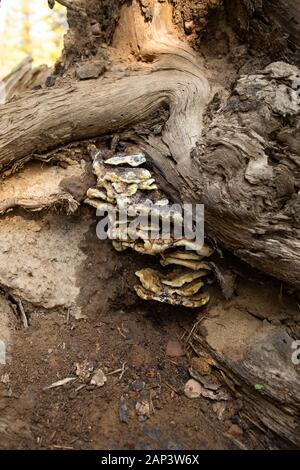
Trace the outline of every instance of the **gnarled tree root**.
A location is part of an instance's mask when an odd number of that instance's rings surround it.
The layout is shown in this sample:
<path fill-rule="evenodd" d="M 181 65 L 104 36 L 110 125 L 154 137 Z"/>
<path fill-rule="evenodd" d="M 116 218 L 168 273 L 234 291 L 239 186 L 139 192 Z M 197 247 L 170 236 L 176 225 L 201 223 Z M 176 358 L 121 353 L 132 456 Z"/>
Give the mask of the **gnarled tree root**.
<path fill-rule="evenodd" d="M 42 153 L 72 141 L 111 133 L 143 121 L 163 104 L 169 105 L 170 116 L 160 136 L 136 137 L 152 159 L 159 178 L 174 200 L 205 203 L 207 233 L 250 264 L 296 287 L 300 288 L 299 199 L 299 140 L 297 136 L 300 110 L 298 93 L 293 88 L 298 69 L 279 63 L 260 74 L 242 78 L 231 96 L 208 125 L 204 126 L 203 117 L 213 93 L 204 72 L 204 67 L 198 55 L 191 50 L 186 43 L 179 40 L 172 23 L 172 9 L 169 3 L 153 2 L 153 19 L 146 22 L 141 13 L 138 2 L 133 1 L 132 5 L 123 7 L 120 22 L 115 34 L 112 56 L 116 63 L 118 54 L 131 54 L 132 64 L 118 72 L 110 71 L 98 80 L 73 84 L 67 87 L 30 92 L 0 108 L 0 167 L 2 171 L 12 166 L 31 159 L 35 153 Z"/>

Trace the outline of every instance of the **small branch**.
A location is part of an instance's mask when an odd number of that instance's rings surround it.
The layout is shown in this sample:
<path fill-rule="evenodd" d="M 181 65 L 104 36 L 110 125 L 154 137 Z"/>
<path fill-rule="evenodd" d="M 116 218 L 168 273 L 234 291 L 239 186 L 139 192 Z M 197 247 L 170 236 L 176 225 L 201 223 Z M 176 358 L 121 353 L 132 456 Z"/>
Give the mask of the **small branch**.
<path fill-rule="evenodd" d="M 50 9 L 53 9 L 55 5 L 55 1 L 56 2 L 70 10 L 81 13 L 85 13 L 83 8 L 73 4 L 73 3 L 68 0 L 48 0 L 48 4 Z"/>

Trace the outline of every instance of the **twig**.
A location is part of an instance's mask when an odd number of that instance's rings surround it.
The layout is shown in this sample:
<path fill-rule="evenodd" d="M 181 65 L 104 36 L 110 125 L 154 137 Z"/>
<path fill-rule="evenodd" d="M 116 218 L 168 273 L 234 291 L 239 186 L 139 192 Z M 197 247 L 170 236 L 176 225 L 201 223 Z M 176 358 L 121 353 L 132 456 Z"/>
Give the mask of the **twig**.
<path fill-rule="evenodd" d="M 125 339 L 127 339 L 127 337 L 125 335 L 122 331 L 120 327 L 118 326 L 117 325 L 117 329 L 120 335 Z"/>
<path fill-rule="evenodd" d="M 106 376 L 108 376 L 117 374 L 121 373 L 120 374 L 118 381 L 120 381 L 122 378 L 127 369 L 128 368 L 125 368 L 126 363 L 125 361 L 122 365 L 122 367 L 113 371 L 107 373 Z"/>
<path fill-rule="evenodd" d="M 61 445 L 53 445 L 49 447 L 51 448 L 49 449 L 53 448 L 54 449 L 69 450 L 74 450 L 74 447 Z"/>
<path fill-rule="evenodd" d="M 27 329 L 29 328 L 28 322 L 23 305 L 21 300 L 19 300 L 17 301 L 20 313 L 24 328 Z"/>
<path fill-rule="evenodd" d="M 120 369 L 117 369 L 106 374 L 107 376 L 112 375 L 114 375 L 118 373 L 120 373 L 124 370 L 122 368 L 118 368 Z"/>
<path fill-rule="evenodd" d="M 122 366 L 122 371 L 119 377 L 118 381 L 122 381 L 121 380 L 127 369 L 126 367 L 125 369 L 126 362 L 124 362 Z"/>
<path fill-rule="evenodd" d="M 173 392 L 177 394 L 178 394 L 177 390 L 172 386 L 166 382 L 163 383 Z"/>

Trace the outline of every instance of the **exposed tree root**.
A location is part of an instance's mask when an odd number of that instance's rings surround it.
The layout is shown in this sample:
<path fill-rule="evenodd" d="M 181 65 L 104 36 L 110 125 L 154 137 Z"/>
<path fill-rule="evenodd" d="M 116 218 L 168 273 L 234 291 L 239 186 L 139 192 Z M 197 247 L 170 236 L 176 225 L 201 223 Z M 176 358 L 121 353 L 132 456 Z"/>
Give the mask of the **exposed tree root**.
<path fill-rule="evenodd" d="M 135 124 L 145 119 L 164 103 L 170 107 L 170 116 L 160 136 L 150 136 L 140 142 L 153 160 L 161 179 L 167 181 L 173 199 L 206 203 L 207 231 L 239 256 L 253 265 L 295 286 L 300 287 L 299 223 L 297 217 L 299 178 L 299 145 L 295 132 L 299 125 L 299 97 L 293 87 L 297 70 L 282 64 L 269 69 L 262 76 L 256 75 L 240 80 L 232 96 L 203 133 L 203 115 L 212 95 L 202 62 L 186 43 L 180 41 L 172 23 L 172 10 L 169 3 L 153 2 L 152 7 L 153 16 L 151 21 L 145 21 L 138 4 L 135 0 L 131 6 L 124 6 L 115 36 L 111 57 L 116 61 L 128 54 L 130 65 L 118 72 L 112 70 L 99 80 L 75 83 L 71 86 L 29 93 L 3 107 L 0 112 L 0 166 L 4 170 L 19 161 L 27 161 L 35 151 L 41 153 L 72 141 L 107 134 Z"/>

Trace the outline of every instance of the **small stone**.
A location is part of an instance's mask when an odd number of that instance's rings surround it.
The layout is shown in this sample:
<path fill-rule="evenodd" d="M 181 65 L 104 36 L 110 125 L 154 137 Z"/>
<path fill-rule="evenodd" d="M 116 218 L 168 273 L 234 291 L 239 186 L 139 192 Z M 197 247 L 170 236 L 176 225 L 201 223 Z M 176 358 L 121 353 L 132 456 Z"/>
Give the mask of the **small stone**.
<path fill-rule="evenodd" d="M 195 25 L 193 20 L 189 21 L 186 21 L 184 25 L 185 30 L 186 34 L 192 34 L 195 30 Z"/>
<path fill-rule="evenodd" d="M 228 433 L 229 434 L 234 437 L 237 438 L 242 437 L 244 433 L 243 434 L 243 430 L 236 424 L 234 424 L 229 428 Z"/>
<path fill-rule="evenodd" d="M 120 421 L 127 424 L 129 423 L 129 419 L 127 405 L 125 400 L 123 396 L 120 398 L 119 409 L 119 415 Z"/>
<path fill-rule="evenodd" d="M 87 383 L 90 378 L 92 371 L 93 373 L 94 367 L 93 363 L 87 360 L 85 360 L 81 363 L 76 363 L 75 366 L 75 371 L 76 375 L 83 381 Z"/>
<path fill-rule="evenodd" d="M 194 379 L 190 379 L 185 385 L 184 390 L 185 395 L 189 398 L 198 398 L 201 396 L 202 392 L 202 388 L 200 384 L 195 380 Z"/>
<path fill-rule="evenodd" d="M 91 385 L 95 385 L 96 386 L 101 387 L 106 383 L 107 379 L 105 375 L 101 369 L 98 369 L 93 376 L 90 382 Z"/>
<path fill-rule="evenodd" d="M 176 340 L 171 340 L 167 342 L 166 354 L 168 357 L 172 357 L 174 358 L 184 356 L 184 351 L 180 343 Z"/>
<path fill-rule="evenodd" d="M 203 413 L 207 413 L 209 410 L 209 404 L 205 401 L 200 401 L 200 405 L 199 406 L 201 410 Z"/>
<path fill-rule="evenodd" d="M 93 35 L 100 36 L 101 34 L 101 28 L 99 24 L 100 23 L 96 23 L 91 26 L 91 31 Z"/>
<path fill-rule="evenodd" d="M 130 389 L 135 390 L 133 391 L 139 392 L 143 390 L 145 386 L 145 382 L 139 379 L 136 380 L 130 384 Z"/>
<path fill-rule="evenodd" d="M 77 67 L 76 72 L 76 77 L 81 80 L 92 79 L 98 78 L 100 75 L 104 70 L 104 65 L 96 64 L 92 63 L 88 63 Z"/>
<path fill-rule="evenodd" d="M 148 402 L 144 401 L 140 402 L 137 402 L 136 405 L 136 414 L 141 417 L 150 417 L 150 405 Z"/>
<path fill-rule="evenodd" d="M 56 75 L 51 75 L 46 78 L 45 84 L 47 87 L 51 87 L 54 86 L 56 81 L 57 77 Z"/>

